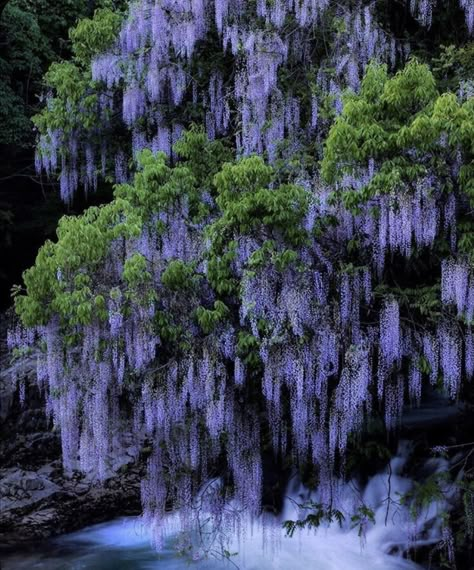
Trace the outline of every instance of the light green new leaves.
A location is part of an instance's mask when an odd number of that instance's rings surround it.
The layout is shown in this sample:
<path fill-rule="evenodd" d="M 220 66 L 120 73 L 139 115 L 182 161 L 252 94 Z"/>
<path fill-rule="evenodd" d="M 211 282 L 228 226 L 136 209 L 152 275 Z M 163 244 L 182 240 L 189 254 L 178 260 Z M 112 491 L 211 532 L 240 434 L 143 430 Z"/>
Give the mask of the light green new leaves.
<path fill-rule="evenodd" d="M 474 154 L 474 104 L 472 100 L 461 103 L 453 93 L 438 94 L 435 79 L 429 68 L 416 60 L 412 60 L 393 77 L 389 77 L 385 66 L 374 64 L 369 66 L 359 95 L 350 94 L 346 97 L 344 109 L 332 128 L 325 145 L 325 154 L 322 163 L 322 175 L 327 183 L 333 184 L 341 180 L 344 174 L 357 174 L 358 170 L 366 168 L 369 160 L 374 159 L 380 168 L 370 182 L 359 192 L 345 192 L 340 197 L 348 208 L 356 210 L 358 206 L 376 194 L 392 192 L 406 187 L 418 178 L 430 173 L 446 181 L 444 191 L 451 191 L 454 184 L 458 184 L 474 204 L 474 188 L 471 165 Z M 463 165 L 458 181 L 451 180 L 445 160 L 457 152 L 461 152 Z"/>

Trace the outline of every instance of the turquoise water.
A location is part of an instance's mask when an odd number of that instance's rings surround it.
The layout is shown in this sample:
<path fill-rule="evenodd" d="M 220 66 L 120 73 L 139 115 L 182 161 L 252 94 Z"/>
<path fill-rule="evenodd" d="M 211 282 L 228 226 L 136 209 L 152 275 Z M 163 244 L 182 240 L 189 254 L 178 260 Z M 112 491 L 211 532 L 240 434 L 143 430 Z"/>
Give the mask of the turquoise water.
<path fill-rule="evenodd" d="M 405 443 L 391 462 L 390 488 L 386 471 L 374 476 L 362 491 L 349 482 L 341 488 L 340 502 L 347 501 L 347 513 L 353 512 L 354 497 L 371 507 L 375 514 L 375 524 L 369 526 L 362 542 L 357 530 L 345 523 L 342 529 L 336 524 L 313 531 L 299 531 L 289 539 L 282 530 L 282 521 L 297 518 L 294 503 L 318 498 L 295 481 L 294 489 L 289 489 L 281 516 L 267 519 L 264 525 L 261 520 L 252 521 L 242 517 L 240 538 L 231 533 L 225 546 L 233 554 L 230 562 L 219 556 L 219 548 L 216 542 L 207 545 L 211 556 L 197 562 L 179 555 L 176 547 L 180 524 L 180 513 L 171 514 L 164 519 L 167 539 L 163 550 L 158 553 L 151 547 L 150 532 L 139 518 L 125 518 L 93 526 L 46 542 L 30 551 L 25 550 L 6 556 L 0 554 L 0 570 L 190 570 L 339 570 L 420 570 L 420 566 L 388 552 L 402 552 L 413 546 L 411 535 L 414 523 L 407 508 L 394 501 L 387 503 L 388 492 L 393 498 L 402 495 L 411 488 L 413 482 L 403 476 L 404 466 L 409 456 L 409 448 Z M 418 544 L 433 545 L 440 540 L 440 513 L 446 509 L 446 505 L 434 502 L 421 512 L 416 522 L 420 537 Z M 440 459 L 433 467 L 438 471 L 447 468 Z"/>
<path fill-rule="evenodd" d="M 197 562 L 178 556 L 171 540 L 159 555 L 150 547 L 148 534 L 137 519 L 129 518 L 99 525 L 49 541 L 31 552 L 25 551 L 1 557 L 1 570 L 190 570 L 221 570 L 238 568 L 244 570 L 403 570 L 420 568 L 399 557 L 389 556 L 369 544 L 362 549 L 356 534 L 322 529 L 316 534 L 303 532 L 293 538 L 281 537 L 275 550 L 263 541 L 263 534 L 258 527 L 246 537 L 237 556 L 233 557 L 231 562 L 220 559 L 211 558 Z"/>
<path fill-rule="evenodd" d="M 131 570 L 183 570 L 192 567 L 208 570 L 223 568 L 222 561 L 212 560 L 204 561 L 198 565 L 178 555 L 171 545 L 158 554 L 150 546 L 147 534 L 135 519 L 122 519 L 117 521 L 96 525 L 87 529 L 49 541 L 42 545 L 36 546 L 34 550 L 0 556 L 1 570 Z"/>

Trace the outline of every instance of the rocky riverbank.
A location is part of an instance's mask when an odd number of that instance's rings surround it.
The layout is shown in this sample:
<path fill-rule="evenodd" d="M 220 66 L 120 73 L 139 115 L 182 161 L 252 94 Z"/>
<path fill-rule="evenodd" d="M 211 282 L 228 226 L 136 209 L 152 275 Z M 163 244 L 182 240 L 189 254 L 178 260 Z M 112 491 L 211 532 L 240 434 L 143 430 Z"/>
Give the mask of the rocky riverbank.
<path fill-rule="evenodd" d="M 94 478 L 77 472 L 68 477 L 64 475 L 61 462 L 61 447 L 59 435 L 54 432 L 45 415 L 45 402 L 35 383 L 35 360 L 33 355 L 21 363 L 11 365 L 3 343 L 0 350 L 0 549 L 16 548 L 20 545 L 79 529 L 89 525 L 105 521 L 117 516 L 140 514 L 140 469 L 136 461 L 136 449 L 114 459 L 115 468 L 120 461 L 118 474 L 109 478 L 102 486 L 94 482 Z M 27 405 L 20 404 L 19 391 L 15 386 L 14 377 L 25 383 Z"/>

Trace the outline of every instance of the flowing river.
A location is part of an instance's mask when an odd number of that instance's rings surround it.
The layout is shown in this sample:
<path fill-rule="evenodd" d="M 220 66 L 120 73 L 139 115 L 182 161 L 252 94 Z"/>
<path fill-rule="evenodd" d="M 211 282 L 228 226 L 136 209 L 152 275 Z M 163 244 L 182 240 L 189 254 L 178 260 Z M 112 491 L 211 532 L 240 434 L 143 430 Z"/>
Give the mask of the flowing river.
<path fill-rule="evenodd" d="M 192 568 L 199 570 L 219 570 L 236 568 L 248 570 L 413 570 L 422 568 L 402 556 L 414 544 L 436 544 L 441 534 L 439 513 L 446 505 L 434 503 L 414 521 L 410 516 L 407 507 L 399 505 L 398 498 L 412 487 L 412 481 L 402 476 L 404 464 L 409 456 L 409 446 L 402 444 L 398 455 L 392 459 L 390 477 L 387 472 L 373 477 L 362 492 L 349 483 L 344 491 L 350 501 L 357 493 L 361 501 L 375 511 L 375 524 L 370 522 L 364 537 L 360 537 L 357 529 L 346 523 L 341 528 L 335 523 L 316 531 L 298 530 L 290 539 L 281 528 L 282 521 L 298 517 L 293 504 L 318 499 L 299 485 L 291 489 L 282 514 L 269 525 L 257 522 L 244 524 L 240 539 L 233 539 L 229 550 L 230 561 L 211 551 L 205 559 L 196 561 L 189 557 L 178 556 L 176 548 L 177 537 L 171 533 L 160 554 L 151 548 L 149 532 L 138 518 L 125 518 L 98 525 L 48 541 L 33 551 L 0 556 L 1 570 L 182 570 Z M 431 460 L 430 471 L 442 470 L 446 467 L 441 460 Z"/>
<path fill-rule="evenodd" d="M 41 551 L 12 555 L 2 562 L 1 570 L 31 570 L 36 569 L 55 570 L 183 570 L 193 568 L 197 570 L 215 570 L 238 567 L 244 570 L 342 570 L 389 570 L 414 569 L 419 567 L 396 556 L 390 556 L 371 546 L 369 537 L 363 549 L 356 534 L 355 538 L 344 533 L 335 533 L 322 530 L 316 534 L 303 531 L 301 535 L 282 539 L 280 549 L 272 554 L 263 546 L 262 532 L 254 529 L 254 535 L 246 539 L 243 551 L 236 556 L 231 557 L 232 563 L 218 558 L 195 562 L 179 557 L 171 546 L 158 555 L 150 546 L 147 534 L 136 519 L 123 519 L 95 526 L 50 542 Z"/>

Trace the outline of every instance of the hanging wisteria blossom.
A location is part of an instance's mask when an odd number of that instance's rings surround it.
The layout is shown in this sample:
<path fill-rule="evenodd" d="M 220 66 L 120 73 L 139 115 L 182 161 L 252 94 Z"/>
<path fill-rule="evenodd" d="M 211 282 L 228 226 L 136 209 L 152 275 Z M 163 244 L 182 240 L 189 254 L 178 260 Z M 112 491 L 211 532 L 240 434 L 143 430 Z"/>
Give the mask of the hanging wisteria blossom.
<path fill-rule="evenodd" d="M 265 483 L 264 461 L 289 462 L 296 468 L 311 468 L 325 507 L 337 506 L 352 441 L 376 415 L 389 432 L 398 429 L 405 404 L 420 405 L 426 385 L 443 386 L 447 398 L 458 399 L 464 379 L 474 376 L 474 271 L 458 217 L 471 215 L 464 167 L 472 163 L 471 100 L 467 94 L 438 96 L 432 74 L 414 58 L 391 79 L 391 73 L 408 60 L 409 48 L 378 25 L 375 2 L 334 3 L 327 0 L 140 0 L 131 4 L 114 43 L 91 58 L 91 79 L 68 128 L 39 129 L 36 170 L 59 175 L 61 198 L 70 205 L 78 189 L 95 190 L 102 178 L 116 184 L 113 202 L 60 222 L 57 243 L 48 242 L 25 277 L 27 294 L 17 296 L 17 309 L 28 328 L 13 327 L 7 345 L 21 352 L 37 344 L 37 382 L 46 395 L 48 414 L 61 433 L 64 468 L 69 473 L 78 469 L 103 482 L 114 472 L 110 457 L 121 453 L 124 431 L 135 436 L 134 460 L 147 448 L 147 467 L 140 487 L 145 517 L 157 548 L 164 547 L 166 512 L 179 508 L 183 535 L 190 536 L 201 503 L 223 524 L 237 529 L 238 516 L 222 514 L 234 504 L 254 518 L 261 514 Z M 435 1 L 410 0 L 409 10 L 426 27 L 432 25 Z M 328 20 L 338 28 L 329 47 L 321 40 Z M 469 31 L 473 29 L 474 7 L 461 0 Z M 207 47 L 217 56 L 198 67 Z M 413 273 L 423 274 L 423 286 L 413 286 Z M 47 105 L 52 106 L 58 94 L 50 93 Z M 188 125 L 198 118 L 204 129 Z"/>

